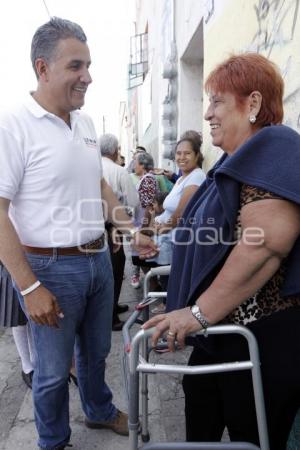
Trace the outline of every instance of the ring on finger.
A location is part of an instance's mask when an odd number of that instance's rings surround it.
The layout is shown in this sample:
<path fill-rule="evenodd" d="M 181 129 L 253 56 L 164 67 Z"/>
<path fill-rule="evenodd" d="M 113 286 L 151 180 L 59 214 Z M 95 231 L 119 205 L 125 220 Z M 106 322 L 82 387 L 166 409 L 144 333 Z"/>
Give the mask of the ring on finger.
<path fill-rule="evenodd" d="M 174 338 L 175 338 L 176 333 L 173 332 L 169 330 L 167 333 L 167 336 Z"/>

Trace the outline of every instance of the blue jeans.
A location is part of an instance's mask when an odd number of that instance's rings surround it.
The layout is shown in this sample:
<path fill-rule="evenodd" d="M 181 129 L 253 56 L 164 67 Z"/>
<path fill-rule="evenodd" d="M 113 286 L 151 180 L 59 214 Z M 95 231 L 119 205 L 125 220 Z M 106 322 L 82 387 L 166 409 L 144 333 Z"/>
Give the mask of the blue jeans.
<path fill-rule="evenodd" d="M 43 449 L 52 450 L 70 440 L 68 377 L 75 343 L 75 356 L 80 396 L 83 410 L 88 419 L 95 421 L 111 421 L 116 415 L 117 411 L 112 402 L 112 394 L 105 382 L 105 360 L 110 350 L 111 342 L 111 330 L 113 303 L 113 279 L 110 258 L 107 250 L 88 256 L 84 255 L 72 256 L 43 256 L 30 254 L 26 255 L 34 273 L 44 286 L 54 294 L 64 314 L 64 318 L 59 320 L 59 328 L 38 325 L 29 319 L 35 348 L 36 358 L 33 380 L 33 396 L 35 420 L 39 436 L 38 445 Z M 26 314 L 23 297 L 19 294 L 20 303 Z"/>

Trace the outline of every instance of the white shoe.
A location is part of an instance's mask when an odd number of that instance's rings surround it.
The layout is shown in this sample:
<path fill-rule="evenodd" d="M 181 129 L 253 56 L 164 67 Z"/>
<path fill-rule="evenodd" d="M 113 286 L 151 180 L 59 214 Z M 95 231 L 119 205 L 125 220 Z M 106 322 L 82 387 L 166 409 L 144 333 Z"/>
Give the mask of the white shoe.
<path fill-rule="evenodd" d="M 131 276 L 131 286 L 136 289 L 140 287 L 140 277 L 137 275 L 135 274 Z"/>

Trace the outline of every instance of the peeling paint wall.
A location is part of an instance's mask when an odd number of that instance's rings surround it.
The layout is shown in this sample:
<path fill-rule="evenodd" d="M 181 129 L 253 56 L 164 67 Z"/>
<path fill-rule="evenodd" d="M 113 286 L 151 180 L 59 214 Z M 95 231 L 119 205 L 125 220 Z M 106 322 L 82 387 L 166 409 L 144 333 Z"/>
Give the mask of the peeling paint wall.
<path fill-rule="evenodd" d="M 204 79 L 215 66 L 231 54 L 246 51 L 255 51 L 267 57 L 278 65 L 285 82 L 284 109 L 284 123 L 300 132 L 300 4 L 300 0 L 207 0 L 206 5 L 206 14 L 204 32 Z M 204 149 L 206 160 L 206 169 L 211 166 L 221 153 L 210 145 L 209 127 L 205 123 L 203 127 L 205 136 Z M 207 104 L 206 96 L 204 96 L 204 111 L 206 110 Z"/>

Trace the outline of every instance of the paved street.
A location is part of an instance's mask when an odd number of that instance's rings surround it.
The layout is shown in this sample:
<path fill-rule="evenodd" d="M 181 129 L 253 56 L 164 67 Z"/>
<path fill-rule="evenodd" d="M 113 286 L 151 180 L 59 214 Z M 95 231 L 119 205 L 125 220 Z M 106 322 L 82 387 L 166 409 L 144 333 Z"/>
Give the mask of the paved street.
<path fill-rule="evenodd" d="M 10 329 L 0 329 L 0 450 L 31 450 L 36 448 L 36 434 L 32 412 L 31 391 L 27 389 L 21 378 L 21 367 Z M 184 440 L 183 409 L 183 396 L 178 376 L 149 375 L 149 423 L 151 439 L 156 441 L 175 440 Z M 128 448 L 128 439 L 117 435 L 109 430 L 89 430 L 83 424 L 84 416 L 81 409 L 78 391 L 72 382 L 70 386 L 70 401 L 72 436 L 71 442 L 75 450 L 90 450 L 94 449 L 111 450 L 123 450 Z M 127 402 L 125 394 L 121 367 L 122 349 L 122 336 L 120 332 L 113 332 L 112 349 L 107 362 L 107 381 L 112 389 L 116 406 L 123 410 L 127 410 Z M 142 289 L 135 290 L 129 285 L 130 277 L 129 268 L 127 268 L 127 274 L 123 284 L 121 302 L 129 303 L 131 312 L 142 293 Z M 155 361 L 167 360 L 174 361 L 174 354 L 152 355 Z M 176 354 L 176 361 L 186 360 L 186 353 Z"/>

